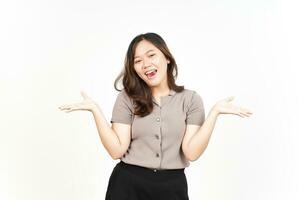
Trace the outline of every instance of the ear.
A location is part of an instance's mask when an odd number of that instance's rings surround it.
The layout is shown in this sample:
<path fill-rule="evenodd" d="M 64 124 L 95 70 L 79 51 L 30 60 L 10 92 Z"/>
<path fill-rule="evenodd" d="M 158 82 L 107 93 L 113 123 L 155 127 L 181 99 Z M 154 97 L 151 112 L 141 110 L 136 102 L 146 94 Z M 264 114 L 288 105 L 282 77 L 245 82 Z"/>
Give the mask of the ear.
<path fill-rule="evenodd" d="M 167 60 L 167 64 L 171 63 L 169 62 L 171 61 Z"/>

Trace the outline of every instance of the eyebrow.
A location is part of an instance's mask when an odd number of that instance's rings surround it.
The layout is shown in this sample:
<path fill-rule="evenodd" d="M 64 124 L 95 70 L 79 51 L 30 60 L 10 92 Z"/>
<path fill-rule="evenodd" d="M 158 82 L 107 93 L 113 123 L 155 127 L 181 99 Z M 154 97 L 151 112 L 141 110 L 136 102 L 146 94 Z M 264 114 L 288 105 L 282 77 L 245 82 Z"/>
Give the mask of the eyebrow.
<path fill-rule="evenodd" d="M 148 50 L 145 54 L 151 51 L 155 51 L 153 49 L 149 49 L 151 50 Z M 134 60 L 136 57 L 140 57 L 138 56 L 134 56 Z"/>

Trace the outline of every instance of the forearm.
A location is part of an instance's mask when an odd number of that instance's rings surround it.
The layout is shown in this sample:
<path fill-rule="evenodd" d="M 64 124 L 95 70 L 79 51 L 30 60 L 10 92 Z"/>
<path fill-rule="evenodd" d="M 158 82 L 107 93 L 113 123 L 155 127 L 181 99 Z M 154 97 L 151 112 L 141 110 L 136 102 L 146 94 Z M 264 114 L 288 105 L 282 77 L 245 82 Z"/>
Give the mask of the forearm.
<path fill-rule="evenodd" d="M 197 160 L 205 150 L 208 144 L 215 125 L 218 115 L 219 115 L 217 111 L 213 109 L 211 109 L 206 119 L 198 131 L 193 135 L 188 143 L 188 154 L 189 154 L 192 161 Z"/>
<path fill-rule="evenodd" d="M 118 159 L 120 154 L 121 154 L 121 144 L 119 139 L 117 135 L 113 129 L 112 129 L 107 121 L 104 116 L 101 109 L 100 108 L 96 103 L 95 106 L 92 110 L 92 111 L 96 125 L 98 132 L 100 138 L 103 145 L 113 159 Z"/>

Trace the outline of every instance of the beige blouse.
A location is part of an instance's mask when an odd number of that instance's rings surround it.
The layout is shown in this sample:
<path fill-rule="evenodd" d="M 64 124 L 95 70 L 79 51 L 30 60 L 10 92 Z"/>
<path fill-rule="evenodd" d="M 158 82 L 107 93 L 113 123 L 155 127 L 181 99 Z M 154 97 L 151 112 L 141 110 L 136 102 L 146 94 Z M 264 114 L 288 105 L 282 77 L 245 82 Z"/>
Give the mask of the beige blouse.
<path fill-rule="evenodd" d="M 198 93 L 192 90 L 186 89 L 179 93 L 178 93 L 173 90 L 170 91 L 169 95 L 160 98 L 160 106 L 153 97 L 154 108 L 152 113 L 144 117 L 133 115 L 133 102 L 123 89 L 119 93 L 116 99 L 112 112 L 111 123 L 123 123 L 131 125 L 131 142 L 127 151 L 121 159 L 124 163 L 132 164 L 155 169 L 175 169 L 189 167 L 189 162 L 184 155 L 181 146 L 187 124 L 202 125 L 205 119 L 205 113 L 202 98 Z"/>

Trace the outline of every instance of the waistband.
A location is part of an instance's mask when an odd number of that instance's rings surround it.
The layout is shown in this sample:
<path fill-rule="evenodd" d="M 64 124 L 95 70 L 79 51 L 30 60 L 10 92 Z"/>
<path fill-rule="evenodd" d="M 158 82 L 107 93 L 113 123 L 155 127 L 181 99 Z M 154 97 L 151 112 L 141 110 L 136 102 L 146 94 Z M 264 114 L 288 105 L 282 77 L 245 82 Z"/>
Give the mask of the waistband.
<path fill-rule="evenodd" d="M 173 173 L 180 172 L 184 171 L 185 168 L 177 169 L 163 169 L 149 168 L 141 166 L 125 163 L 125 162 L 121 160 L 118 164 L 123 167 L 129 169 L 131 168 L 132 169 L 148 171 L 162 173 L 169 173 L 167 172 Z"/>
<path fill-rule="evenodd" d="M 128 164 L 122 161 L 120 161 L 117 165 L 117 167 L 119 167 L 131 173 L 132 174 L 138 175 L 139 177 L 143 177 L 149 179 L 155 180 L 159 180 L 161 181 L 170 179 L 178 177 L 184 175 L 185 177 L 184 169 L 185 171 L 185 168 L 179 169 L 153 169 L 136 165 Z"/>

